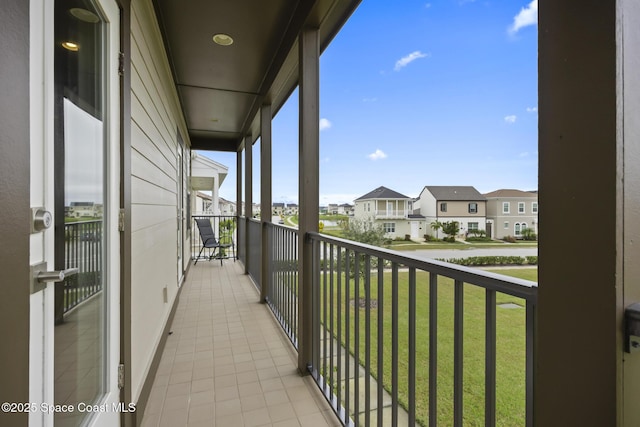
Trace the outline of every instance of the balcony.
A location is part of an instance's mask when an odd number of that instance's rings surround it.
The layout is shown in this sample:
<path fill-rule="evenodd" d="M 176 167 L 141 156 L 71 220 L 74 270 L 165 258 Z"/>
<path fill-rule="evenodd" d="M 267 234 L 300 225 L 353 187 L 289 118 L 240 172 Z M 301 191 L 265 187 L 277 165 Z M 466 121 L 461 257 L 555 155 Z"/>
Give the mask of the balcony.
<path fill-rule="evenodd" d="M 375 219 L 406 219 L 408 216 L 408 212 L 404 210 L 375 210 L 374 215 Z"/>
<path fill-rule="evenodd" d="M 434 261 L 422 260 L 391 251 L 308 232 L 304 243 L 312 252 L 312 311 L 305 316 L 301 303 L 304 296 L 298 280 L 298 233 L 295 229 L 239 218 L 237 238 L 241 263 L 231 259 L 192 266 L 151 394 L 143 425 L 197 425 L 196 421 L 213 419 L 225 425 L 283 421 L 305 425 L 311 422 L 332 425 L 532 425 L 533 379 L 533 331 L 537 293 L 536 283 Z M 303 367 L 308 376 L 299 376 L 299 349 L 310 346 L 311 360 Z M 265 305 L 257 304 L 261 291 L 266 293 Z M 269 250 L 262 254 L 263 230 Z M 266 261 L 267 275 L 263 275 L 262 260 Z"/>

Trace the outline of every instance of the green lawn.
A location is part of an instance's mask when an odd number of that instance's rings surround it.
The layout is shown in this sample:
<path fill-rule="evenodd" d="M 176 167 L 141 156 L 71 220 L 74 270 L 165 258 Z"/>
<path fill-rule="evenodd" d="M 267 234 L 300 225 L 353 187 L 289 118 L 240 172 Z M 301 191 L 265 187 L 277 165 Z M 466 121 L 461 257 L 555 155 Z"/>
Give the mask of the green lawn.
<path fill-rule="evenodd" d="M 525 408 L 525 309 L 506 309 L 497 307 L 497 426 L 524 426 Z M 475 426 L 484 425 L 484 384 L 485 290 L 471 285 L 464 285 L 464 425 Z M 438 277 L 438 391 L 437 395 L 438 411 L 438 425 L 452 425 L 453 399 L 453 376 L 454 288 L 452 279 Z M 420 271 L 417 275 L 416 298 L 417 339 L 416 344 L 416 415 L 422 425 L 428 425 L 429 392 L 428 388 L 429 352 L 429 275 Z M 399 399 L 406 406 L 408 390 L 408 271 L 400 271 L 398 286 L 399 326 L 398 340 L 399 348 Z M 387 389 L 391 390 L 392 306 L 391 272 L 385 272 L 383 279 L 383 324 L 384 350 L 383 357 L 384 373 L 383 383 Z M 340 308 L 343 314 L 341 321 L 343 329 L 340 339 L 346 346 L 344 332 L 345 310 L 349 310 L 351 336 L 349 346 L 351 352 L 355 355 L 355 323 L 356 309 L 347 301 L 355 299 L 355 280 L 350 280 L 348 299 L 343 275 L 341 291 L 337 291 L 337 277 L 334 277 L 334 324 L 337 325 L 338 295 L 341 299 Z M 523 269 L 501 269 L 494 272 L 537 281 L 537 268 Z M 361 364 L 365 364 L 364 351 L 366 343 L 365 328 L 365 309 L 361 307 L 358 311 L 360 325 L 359 354 Z M 370 311 L 371 321 L 371 349 L 377 348 L 377 335 L 378 309 L 372 307 Z M 498 304 L 510 302 L 523 306 L 523 300 L 498 293 L 497 300 Z M 377 298 L 377 277 L 371 275 L 371 298 Z M 358 289 L 358 298 L 365 298 L 364 280 L 360 279 Z M 371 361 L 372 371 L 375 375 L 378 359 L 374 349 Z"/>

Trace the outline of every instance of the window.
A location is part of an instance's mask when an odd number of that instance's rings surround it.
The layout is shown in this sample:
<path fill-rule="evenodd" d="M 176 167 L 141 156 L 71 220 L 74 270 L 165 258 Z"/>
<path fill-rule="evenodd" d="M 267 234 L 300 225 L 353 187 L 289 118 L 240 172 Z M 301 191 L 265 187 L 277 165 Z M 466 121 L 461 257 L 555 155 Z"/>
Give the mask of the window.
<path fill-rule="evenodd" d="M 479 228 L 479 223 L 477 222 L 469 222 L 468 225 L 468 230 L 478 230 Z"/>
<path fill-rule="evenodd" d="M 537 214 L 538 212 L 538 202 L 532 202 L 532 213 Z"/>
<path fill-rule="evenodd" d="M 509 229 L 509 222 L 507 221 L 508 222 L 504 222 L 504 227 L 505 229 Z"/>
<path fill-rule="evenodd" d="M 385 233 L 395 233 L 395 223 L 391 222 L 392 223 L 384 223 L 383 225 Z"/>
<path fill-rule="evenodd" d="M 520 214 L 524 214 L 525 212 L 525 203 L 523 202 L 518 202 L 518 213 Z"/>
<path fill-rule="evenodd" d="M 441 203 L 440 206 L 440 211 L 443 212 L 447 212 L 447 203 Z"/>
<path fill-rule="evenodd" d="M 503 202 L 503 208 L 502 210 L 504 214 L 509 214 L 510 212 L 510 203 L 508 202 Z"/>
<path fill-rule="evenodd" d="M 523 231 L 528 228 L 527 224 L 525 223 L 515 223 L 514 229 L 514 233 L 516 237 L 517 237 L 521 236 Z"/>
<path fill-rule="evenodd" d="M 367 212 L 370 212 L 370 202 L 368 202 L 367 205 Z"/>
<path fill-rule="evenodd" d="M 476 213 L 478 212 L 478 208 L 477 203 L 469 203 L 468 208 L 468 212 L 471 213 Z"/>

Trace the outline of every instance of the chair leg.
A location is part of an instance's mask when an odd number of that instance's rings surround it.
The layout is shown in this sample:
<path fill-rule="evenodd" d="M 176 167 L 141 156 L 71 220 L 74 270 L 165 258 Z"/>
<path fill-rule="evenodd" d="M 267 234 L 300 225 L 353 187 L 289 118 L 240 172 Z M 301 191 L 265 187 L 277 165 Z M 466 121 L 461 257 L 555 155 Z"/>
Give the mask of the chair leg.
<path fill-rule="evenodd" d="M 203 248 L 201 248 L 199 253 L 194 264 L 195 265 L 196 265 L 204 249 L 204 246 L 201 247 Z"/>

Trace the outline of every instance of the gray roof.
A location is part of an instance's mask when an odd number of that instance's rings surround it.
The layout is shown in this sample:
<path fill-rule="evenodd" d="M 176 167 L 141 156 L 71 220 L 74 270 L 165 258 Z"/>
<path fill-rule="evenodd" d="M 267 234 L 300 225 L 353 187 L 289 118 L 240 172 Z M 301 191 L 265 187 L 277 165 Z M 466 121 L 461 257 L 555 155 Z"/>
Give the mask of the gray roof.
<path fill-rule="evenodd" d="M 523 191 L 515 189 L 500 189 L 483 195 L 487 198 L 537 198 L 538 196 L 537 191 L 533 192 L 529 191 Z"/>
<path fill-rule="evenodd" d="M 484 201 L 487 199 L 472 186 L 427 186 L 425 187 L 437 200 L 446 201 Z"/>
<path fill-rule="evenodd" d="M 377 199 L 410 199 L 409 197 L 395 191 L 389 189 L 383 186 L 380 186 L 374 190 L 356 199 L 356 200 Z"/>

